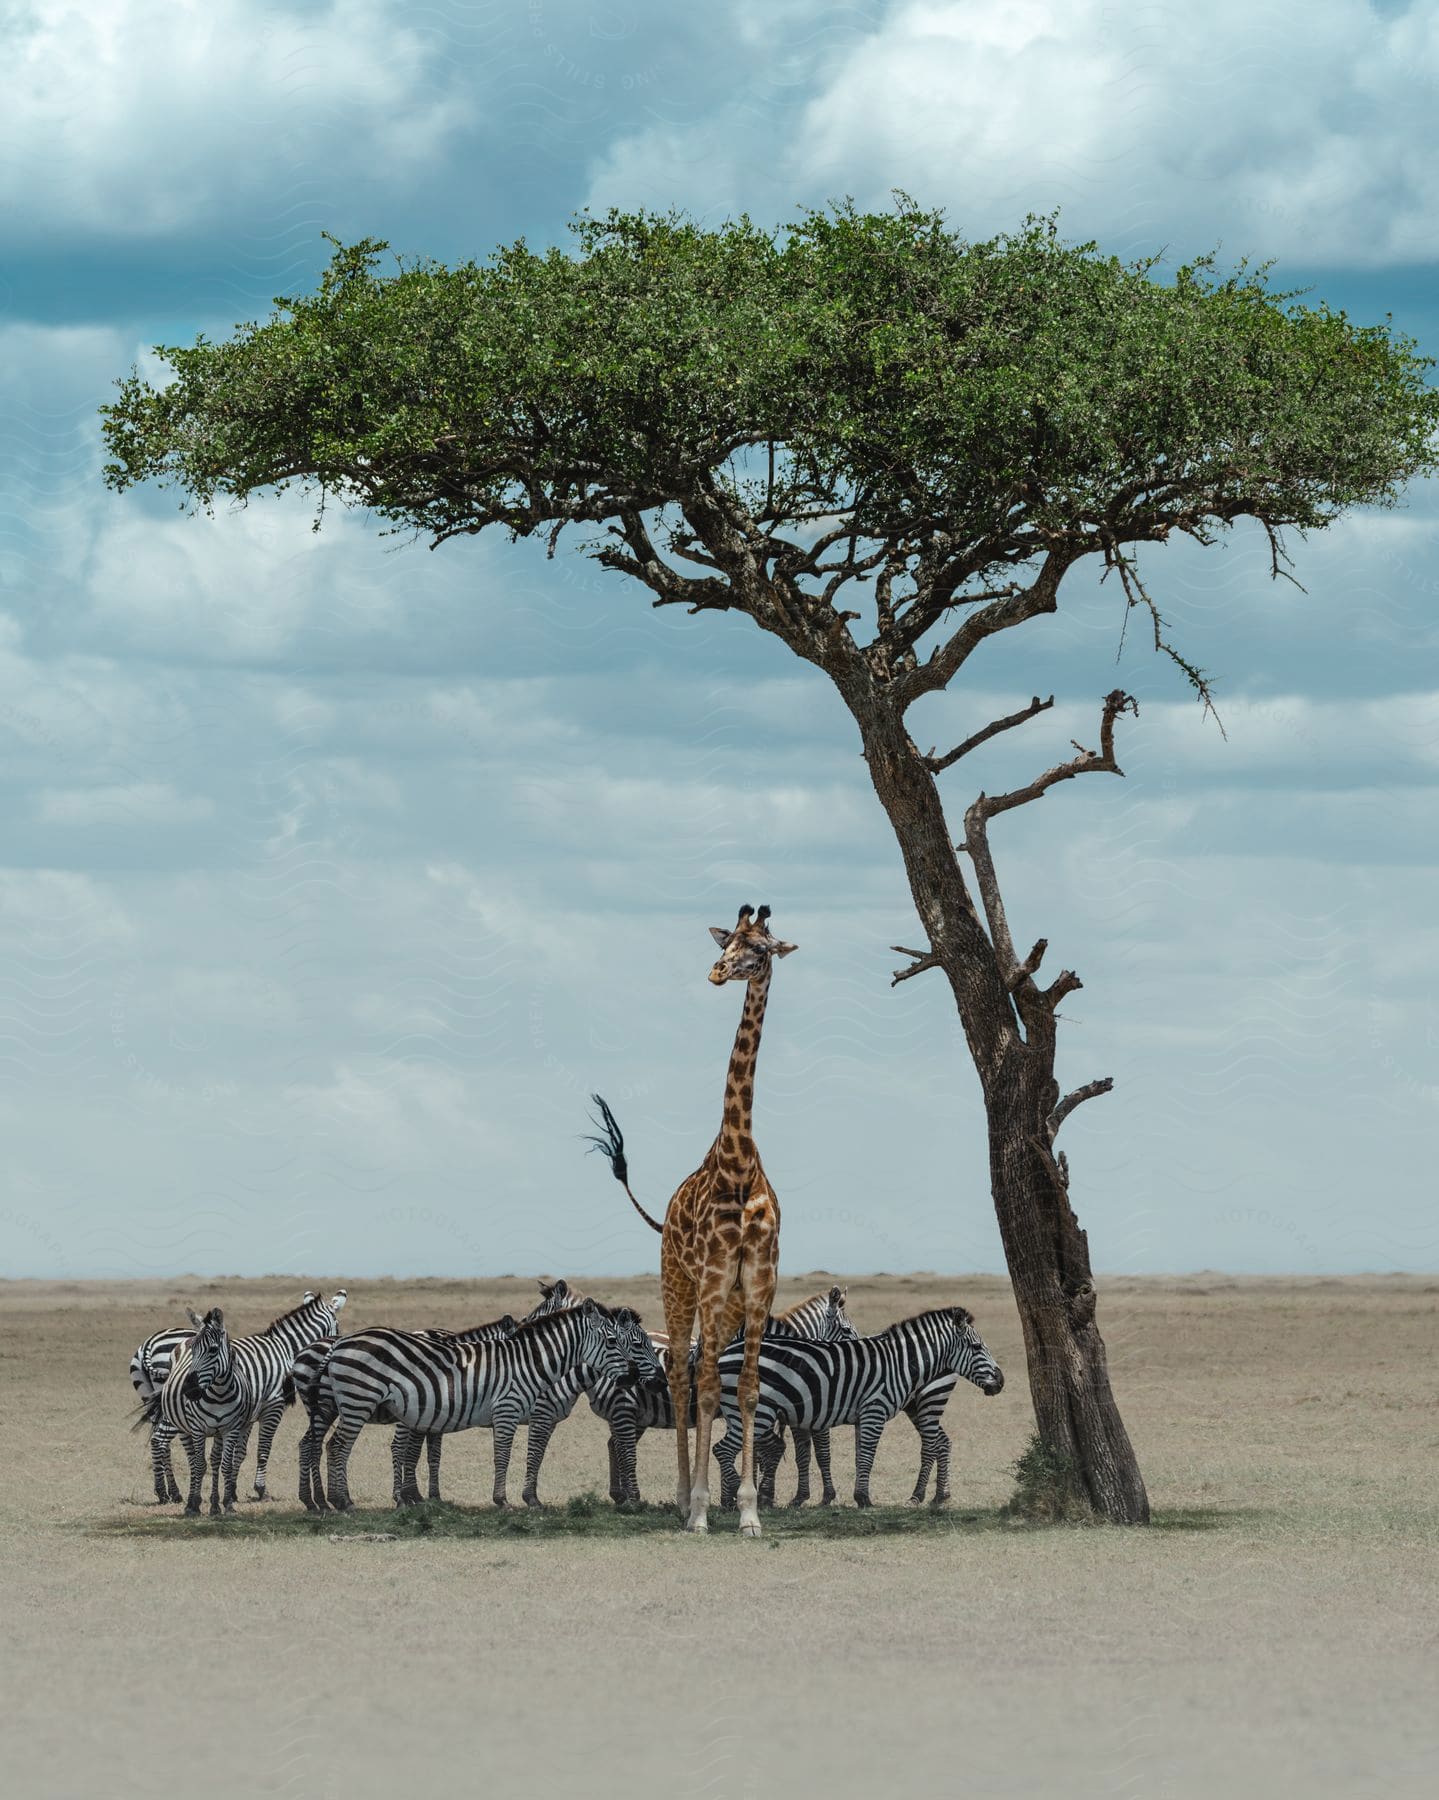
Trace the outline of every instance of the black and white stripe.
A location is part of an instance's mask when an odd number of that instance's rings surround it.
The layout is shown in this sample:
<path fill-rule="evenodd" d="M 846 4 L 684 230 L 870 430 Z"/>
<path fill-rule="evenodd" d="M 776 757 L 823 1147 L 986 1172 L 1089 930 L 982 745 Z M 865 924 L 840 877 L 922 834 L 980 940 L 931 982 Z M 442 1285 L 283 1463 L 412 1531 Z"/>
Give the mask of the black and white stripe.
<path fill-rule="evenodd" d="M 602 1377 L 585 1381 L 573 1374 L 543 1396 L 530 1420 L 524 1501 L 528 1506 L 539 1506 L 538 1479 L 551 1435 L 569 1414 L 583 1391 L 593 1411 L 609 1424 L 609 1493 L 615 1505 L 639 1504 L 636 1446 L 646 1429 L 674 1430 L 673 1405 L 661 1358 L 669 1352 L 668 1339 L 653 1338 L 651 1359 L 638 1358 L 640 1382 L 617 1383 Z M 844 1309 L 845 1291 L 833 1286 L 828 1292 L 816 1294 L 768 1322 L 767 1334 L 832 1339 L 858 1336 Z M 828 1433 L 813 1435 L 828 1487 L 829 1464 Z M 695 1424 L 695 1384 L 691 1383 L 689 1425 Z M 807 1478 L 810 1433 L 805 1432 L 805 1474 Z M 698 1345 L 690 1346 L 691 1371 L 697 1363 Z M 732 1342 L 742 1351 L 742 1332 Z"/>
<path fill-rule="evenodd" d="M 319 1382 L 335 1343 L 331 1342 L 311 1347 L 297 1359 L 294 1372 L 296 1391 L 309 1419 L 299 1445 L 299 1498 L 308 1511 L 327 1509 L 320 1464 L 323 1439 L 337 1417 L 328 1393 Z M 539 1279 L 540 1300 L 522 1322 L 510 1315 L 456 1332 L 443 1328 L 427 1328 L 408 1334 L 431 1341 L 488 1342 L 511 1335 L 520 1324 L 577 1303 L 584 1298 L 562 1278 L 554 1282 Z M 418 1455 L 406 1427 L 399 1426 L 392 1444 L 392 1462 L 396 1471 L 393 1498 L 400 1505 L 402 1470 L 417 1468 Z M 444 1433 L 434 1430 L 424 1435 L 428 1474 L 428 1500 L 441 1500 L 439 1477 Z"/>
<path fill-rule="evenodd" d="M 231 1341 L 226 1336 L 227 1364 L 223 1377 L 199 1379 L 196 1360 L 204 1328 L 223 1330 L 223 1316 L 217 1307 L 202 1322 L 192 1314 L 197 1336 L 175 1353 L 165 1380 L 148 1413 L 185 1438 L 191 1477 L 186 1512 L 199 1512 L 206 1437 L 222 1439 L 219 1471 L 224 1477 L 223 1511 L 234 1511 L 238 1469 L 244 1457 L 253 1425 L 260 1424 L 253 1495 L 264 1499 L 269 1450 L 285 1407 L 294 1400 L 293 1367 L 297 1354 L 318 1339 L 333 1337 L 347 1297 L 343 1289 L 327 1301 L 311 1293 L 298 1307 L 276 1319 L 261 1332 Z M 212 1483 L 211 1513 L 221 1511 L 216 1481 Z M 214 1342 L 204 1338 L 205 1356 L 214 1357 Z"/>
<path fill-rule="evenodd" d="M 939 1416 L 955 1382 L 963 1376 L 990 1396 L 1002 1390 L 1003 1375 L 974 1328 L 973 1316 L 960 1306 L 926 1312 L 901 1321 L 872 1336 L 828 1343 L 783 1339 L 767 1333 L 760 1354 L 760 1390 L 755 1419 L 756 1443 L 773 1462 L 782 1453 L 775 1432 L 780 1423 L 811 1430 L 853 1424 L 856 1429 L 855 1502 L 867 1507 L 873 1459 L 884 1425 L 899 1412 L 907 1411 L 922 1434 L 922 1454 L 942 1464 L 941 1489 L 947 1480 L 948 1442 L 939 1426 Z M 740 1353 L 732 1346 L 721 1354 L 722 1408 L 728 1425 L 724 1446 L 738 1443 L 739 1417 L 737 1393 Z M 726 1467 L 722 1491 L 728 1492 L 735 1478 L 733 1452 L 720 1458 Z"/>
<path fill-rule="evenodd" d="M 506 1478 L 514 1433 L 549 1387 L 577 1368 L 627 1375 L 631 1347 L 641 1330 L 637 1316 L 627 1308 L 612 1313 L 592 1299 L 524 1323 L 507 1338 L 472 1343 L 377 1328 L 339 1341 L 327 1361 L 318 1383 L 325 1407 L 337 1417 L 327 1454 L 328 1503 L 340 1511 L 352 1506 L 346 1476 L 349 1457 L 363 1427 L 372 1420 L 385 1419 L 408 1428 L 407 1461 L 396 1460 L 396 1484 L 405 1503 L 419 1500 L 413 1473 L 422 1436 L 488 1425 L 494 1433 L 494 1503 L 504 1507 Z"/>
<path fill-rule="evenodd" d="M 137 1399 L 146 1407 L 157 1398 L 175 1354 L 188 1343 L 195 1330 L 193 1325 L 164 1329 L 146 1339 L 136 1350 L 130 1361 L 130 1377 Z M 178 1502 L 183 1499 L 174 1474 L 171 1450 L 175 1433 L 157 1420 L 151 1420 L 149 1437 L 151 1465 L 157 1503 Z"/>

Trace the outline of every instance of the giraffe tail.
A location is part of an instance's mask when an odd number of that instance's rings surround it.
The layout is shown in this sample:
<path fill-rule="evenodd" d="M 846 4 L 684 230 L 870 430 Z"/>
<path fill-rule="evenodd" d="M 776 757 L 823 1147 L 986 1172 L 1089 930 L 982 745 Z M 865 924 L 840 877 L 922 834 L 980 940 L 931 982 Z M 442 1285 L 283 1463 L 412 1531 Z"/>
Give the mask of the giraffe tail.
<path fill-rule="evenodd" d="M 599 1129 L 596 1134 L 585 1134 L 592 1151 L 597 1149 L 605 1155 L 616 1179 L 620 1182 L 636 1211 L 655 1232 L 662 1232 L 663 1226 L 652 1217 L 635 1197 L 628 1183 L 628 1170 L 622 1134 L 612 1112 L 603 1098 L 596 1094 L 590 1097 L 599 1110 L 601 1117 L 597 1119 L 592 1116 L 591 1120 Z"/>

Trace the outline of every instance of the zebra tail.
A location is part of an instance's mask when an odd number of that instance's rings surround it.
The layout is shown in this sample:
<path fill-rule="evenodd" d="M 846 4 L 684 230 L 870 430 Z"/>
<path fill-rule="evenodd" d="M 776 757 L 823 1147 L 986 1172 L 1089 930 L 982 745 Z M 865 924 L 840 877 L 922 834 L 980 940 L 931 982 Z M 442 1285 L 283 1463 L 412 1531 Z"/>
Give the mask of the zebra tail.
<path fill-rule="evenodd" d="M 628 1170 L 623 1137 L 613 1113 L 601 1096 L 595 1094 L 590 1097 L 600 1111 L 601 1119 L 591 1118 L 591 1122 L 600 1128 L 597 1134 L 584 1134 L 593 1151 L 597 1149 L 606 1156 L 616 1180 L 620 1182 L 636 1211 L 655 1232 L 661 1233 L 664 1227 L 651 1216 L 633 1194 L 628 1182 Z"/>
<path fill-rule="evenodd" d="M 129 1428 L 132 1435 L 152 1426 L 159 1421 L 160 1413 L 160 1397 L 158 1392 L 142 1400 L 132 1413 L 133 1421 Z"/>

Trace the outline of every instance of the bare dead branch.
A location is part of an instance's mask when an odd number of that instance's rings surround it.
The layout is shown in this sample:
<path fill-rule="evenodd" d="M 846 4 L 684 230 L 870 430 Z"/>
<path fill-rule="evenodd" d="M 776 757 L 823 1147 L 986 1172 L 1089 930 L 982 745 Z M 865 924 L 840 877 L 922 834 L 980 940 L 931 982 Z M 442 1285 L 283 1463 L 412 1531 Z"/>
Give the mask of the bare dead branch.
<path fill-rule="evenodd" d="M 895 952 L 915 959 L 910 967 L 893 972 L 892 986 L 930 969 L 940 966 L 939 960 L 931 951 L 921 951 L 893 944 L 890 948 Z"/>
<path fill-rule="evenodd" d="M 1067 547 L 1049 550 L 1033 583 L 1026 588 L 1015 584 L 998 591 L 999 596 L 970 616 L 952 636 L 936 648 L 929 659 L 901 677 L 896 685 L 902 707 L 906 707 L 923 694 L 944 688 L 975 649 L 989 637 L 1039 616 L 1056 610 L 1058 585 L 1077 553 Z"/>
<path fill-rule="evenodd" d="M 1113 1076 L 1094 1080 L 1072 1091 L 1061 1100 L 1049 1115 L 1046 1123 L 1051 1144 L 1065 1119 L 1080 1105 L 1090 1099 L 1112 1091 L 1114 1084 Z"/>
<path fill-rule="evenodd" d="M 1041 997 L 1052 1010 L 1067 995 L 1083 988 L 1083 983 L 1074 971 L 1064 970 L 1049 987 L 1041 991 Z"/>
<path fill-rule="evenodd" d="M 1048 941 L 1040 938 L 1034 945 L 1026 958 L 1015 967 L 1007 982 L 1008 991 L 1013 992 L 1028 978 L 1032 977 L 1038 968 L 1048 947 Z"/>
<path fill-rule="evenodd" d="M 933 750 L 923 759 L 932 773 L 941 773 L 985 741 L 1032 718 L 1041 712 L 1053 707 L 1055 698 L 1052 694 L 1046 701 L 1035 696 L 1025 708 L 991 723 L 965 740 L 943 757 L 936 757 Z"/>

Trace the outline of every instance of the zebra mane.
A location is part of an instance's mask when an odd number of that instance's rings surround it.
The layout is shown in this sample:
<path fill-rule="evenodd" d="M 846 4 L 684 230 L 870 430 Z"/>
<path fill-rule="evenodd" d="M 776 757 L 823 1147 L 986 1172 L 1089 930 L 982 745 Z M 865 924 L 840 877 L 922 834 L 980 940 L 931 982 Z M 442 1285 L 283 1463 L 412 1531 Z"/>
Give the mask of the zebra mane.
<path fill-rule="evenodd" d="M 255 1336 L 275 1334 L 280 1327 L 315 1309 L 327 1307 L 329 1303 L 317 1294 L 313 1299 L 304 1301 L 294 1308 L 274 1319 Z"/>
<path fill-rule="evenodd" d="M 932 1308 L 893 1322 L 873 1336 L 885 1337 L 902 1332 L 906 1328 L 930 1320 L 951 1319 L 963 1326 L 972 1326 L 975 1318 L 965 1307 L 957 1306 Z"/>
<path fill-rule="evenodd" d="M 553 1327 L 557 1322 L 579 1313 L 584 1305 L 592 1305 L 599 1316 L 610 1321 L 641 1323 L 640 1315 L 630 1307 L 611 1308 L 588 1296 L 580 1305 L 569 1307 L 521 1321 L 508 1341 L 512 1342 L 529 1334 L 534 1334 L 542 1327 Z M 623 1315 L 628 1315 L 627 1322 Z"/>

